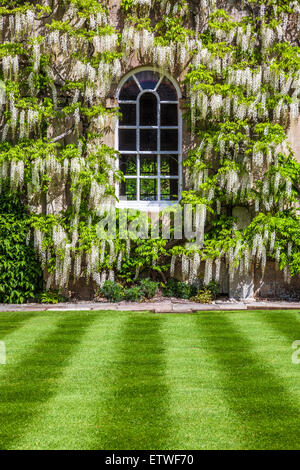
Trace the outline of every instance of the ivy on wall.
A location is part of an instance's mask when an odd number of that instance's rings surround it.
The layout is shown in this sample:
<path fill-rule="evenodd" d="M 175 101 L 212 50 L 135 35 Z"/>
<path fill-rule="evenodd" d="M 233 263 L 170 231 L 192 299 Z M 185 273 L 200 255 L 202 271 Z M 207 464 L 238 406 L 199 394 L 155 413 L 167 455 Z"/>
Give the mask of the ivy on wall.
<path fill-rule="evenodd" d="M 34 298 L 42 288 L 42 273 L 32 241 L 30 238 L 30 228 L 31 224 L 18 198 L 13 193 L 8 192 L 0 195 L 0 302 L 7 303 L 22 303 L 29 299 Z"/>
<path fill-rule="evenodd" d="M 287 129 L 299 116 L 300 70 L 299 25 L 300 2 L 287 0 L 201 1 L 122 0 L 117 26 L 112 21 L 108 3 L 91 0 L 42 1 L 37 4 L 14 0 L 0 0 L 1 115 L 0 128 L 0 169 L 1 191 L 18 194 L 28 215 L 27 220 L 40 262 L 47 273 L 47 288 L 67 288 L 73 280 L 84 278 L 101 286 L 107 278 L 113 281 L 116 277 L 132 283 L 142 269 L 157 273 L 164 279 L 168 271 L 173 276 L 176 263 L 181 263 L 183 277 L 191 282 L 196 278 L 200 263 L 205 262 L 205 284 L 220 277 L 221 260 L 226 260 L 231 276 L 236 269 L 246 273 L 253 263 L 260 264 L 263 272 L 268 258 L 275 260 L 288 279 L 300 272 L 299 199 L 300 164 L 296 162 L 287 140 Z M 129 58 L 135 54 L 141 65 L 152 65 L 177 77 L 183 74 L 186 91 L 186 116 L 193 142 L 189 154 L 185 156 L 186 178 L 182 202 L 201 206 L 197 229 L 204 234 L 202 248 L 161 239 L 127 242 L 123 240 L 103 241 L 97 237 L 97 223 L 115 200 L 114 184 L 123 177 L 116 169 L 116 152 L 103 143 L 104 134 L 111 128 L 113 116 L 119 110 L 106 108 L 106 99 L 127 69 Z M 231 210 L 236 206 L 247 207 L 252 220 L 249 226 L 240 230 Z"/>

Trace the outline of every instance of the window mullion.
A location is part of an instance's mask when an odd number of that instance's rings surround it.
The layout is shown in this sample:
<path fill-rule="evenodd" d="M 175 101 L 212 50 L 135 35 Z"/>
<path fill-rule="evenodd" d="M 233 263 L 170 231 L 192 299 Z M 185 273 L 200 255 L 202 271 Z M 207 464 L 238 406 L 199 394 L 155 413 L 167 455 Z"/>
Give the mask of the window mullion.
<path fill-rule="evenodd" d="M 134 74 L 133 73 L 133 77 L 140 91 L 144 91 L 143 90 L 139 82 Z"/>
<path fill-rule="evenodd" d="M 164 77 L 164 75 L 161 75 L 161 76 L 157 84 L 158 85 L 156 85 L 154 90 L 157 91 L 157 90 L 161 83 Z"/>
<path fill-rule="evenodd" d="M 140 198 L 140 156 L 138 153 L 137 158 L 137 199 L 139 202 Z"/>

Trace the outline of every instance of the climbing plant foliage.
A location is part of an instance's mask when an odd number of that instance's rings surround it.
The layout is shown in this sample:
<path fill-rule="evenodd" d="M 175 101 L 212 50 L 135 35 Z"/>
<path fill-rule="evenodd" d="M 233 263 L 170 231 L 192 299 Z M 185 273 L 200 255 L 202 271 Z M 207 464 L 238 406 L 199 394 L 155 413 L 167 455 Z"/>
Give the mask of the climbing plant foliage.
<path fill-rule="evenodd" d="M 42 273 L 30 235 L 30 221 L 25 213 L 21 204 L 17 197 L 13 194 L 8 192 L 0 195 L 0 302 L 7 303 L 22 303 L 28 300 L 35 298 L 42 287 Z"/>
<path fill-rule="evenodd" d="M 221 263 L 225 261 L 232 276 L 237 269 L 242 273 L 259 264 L 264 272 L 267 258 L 274 259 L 287 278 L 300 273 L 299 198 L 300 165 L 295 159 L 287 139 L 288 128 L 299 118 L 300 62 L 299 32 L 300 2 L 284 0 L 251 0 L 245 1 L 201 0 L 197 2 L 178 0 L 122 0 L 119 17 L 115 17 L 108 2 L 95 0 L 47 0 L 32 3 L 19 0 L 0 0 L 0 59 L 1 63 L 0 180 L 2 193 L 18 194 L 27 215 L 27 223 L 40 262 L 47 276 L 47 288 L 70 288 L 72 282 L 84 278 L 102 287 L 106 279 L 133 282 L 142 270 L 158 273 L 165 281 L 167 273 L 173 277 L 176 264 L 181 264 L 183 278 L 191 282 L 197 277 L 201 262 L 205 263 L 204 283 L 219 279 Z M 176 240 L 155 239 L 128 241 L 120 239 L 102 240 L 97 236 L 97 223 L 115 203 L 115 185 L 122 177 L 116 166 L 117 152 L 104 143 L 104 136 L 113 126 L 118 108 L 111 108 L 107 103 L 133 56 L 142 65 L 150 65 L 162 72 L 181 78 L 186 122 L 191 134 L 191 150 L 184 156 L 185 178 L 181 202 L 200 207 L 196 221 L 197 229 L 203 234 L 201 247 Z M 236 205 L 248 210 L 252 222 L 245 228 L 241 228 L 231 212 Z"/>

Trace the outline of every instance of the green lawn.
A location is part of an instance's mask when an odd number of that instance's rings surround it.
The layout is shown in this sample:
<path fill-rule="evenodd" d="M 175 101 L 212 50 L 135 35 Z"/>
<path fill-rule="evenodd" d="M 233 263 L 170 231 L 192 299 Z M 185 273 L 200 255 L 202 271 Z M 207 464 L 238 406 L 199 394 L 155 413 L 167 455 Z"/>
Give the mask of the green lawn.
<path fill-rule="evenodd" d="M 0 340 L 5 341 L 7 352 L 7 364 L 0 367 L 0 449 L 263 449 L 300 449 L 300 366 L 292 363 L 292 342 L 300 339 L 300 312 L 216 312 L 193 314 L 171 314 L 108 312 L 77 312 L 0 313 Z"/>

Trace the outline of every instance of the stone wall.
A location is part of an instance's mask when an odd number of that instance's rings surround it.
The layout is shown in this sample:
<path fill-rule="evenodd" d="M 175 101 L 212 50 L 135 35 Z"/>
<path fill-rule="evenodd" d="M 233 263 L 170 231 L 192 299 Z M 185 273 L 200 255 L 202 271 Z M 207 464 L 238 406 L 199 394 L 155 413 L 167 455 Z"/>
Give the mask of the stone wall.
<path fill-rule="evenodd" d="M 296 120 L 293 120 L 291 123 L 288 134 L 288 138 L 292 148 L 295 154 L 295 156 L 298 162 L 300 162 L 300 119 Z"/>
<path fill-rule="evenodd" d="M 261 280 L 261 272 L 257 269 L 253 269 L 249 275 L 243 276 L 237 274 L 231 279 L 229 279 L 228 269 L 222 264 L 220 284 L 221 284 L 221 292 L 228 295 L 233 298 L 250 298 L 254 297 L 291 299 L 300 298 L 300 275 L 289 282 L 281 271 L 276 270 L 274 263 L 268 261 L 263 278 Z M 54 187 L 50 190 L 45 203 L 45 212 L 49 214 L 54 213 L 58 213 L 68 205 L 67 194 L 66 189 L 55 185 L 54 181 Z M 300 120 L 291 122 L 288 137 L 295 154 L 296 158 L 300 163 Z M 109 7 L 113 24 L 121 29 L 122 26 L 122 15 L 120 12 L 120 0 L 110 0 Z M 79 285 L 75 285 L 72 291 L 74 295 L 82 298 L 91 299 L 93 296 L 93 289 L 92 282 L 89 286 L 82 281 Z M 193 141 L 185 123 L 183 121 L 182 138 L 183 147 L 182 151 L 183 160 L 193 145 Z M 129 72 L 133 72 L 137 67 L 151 65 L 145 63 L 139 58 L 137 54 L 133 54 L 130 58 L 123 72 L 123 76 Z M 104 143 L 109 146 L 114 147 L 115 135 L 115 118 L 111 118 L 104 136 Z M 250 222 L 251 218 L 250 214 L 245 214 L 246 208 L 234 208 L 232 216 L 238 216 L 240 228 L 244 228 Z M 71 127 L 72 123 L 63 123 L 55 123 L 55 125 L 48 137 L 54 137 L 62 132 L 67 127 Z M 118 104 L 116 100 L 116 86 L 114 86 L 107 97 L 106 106 L 108 108 L 116 107 Z M 181 107 L 184 108 L 185 100 L 185 92 L 183 84 L 184 72 L 173 76 L 180 86 L 183 97 L 181 101 Z M 239 20 L 240 11 L 233 9 L 233 12 Z M 184 177 L 183 179 L 183 190 L 184 188 Z M 44 210 L 40 207 L 40 211 Z"/>
<path fill-rule="evenodd" d="M 290 279 L 285 279 L 284 272 L 277 269 L 274 262 L 267 262 L 265 272 L 263 277 L 261 277 L 261 271 L 258 269 L 255 270 L 254 279 L 254 292 L 256 298 L 268 298 L 290 300 L 300 300 L 300 275 L 294 277 Z"/>

